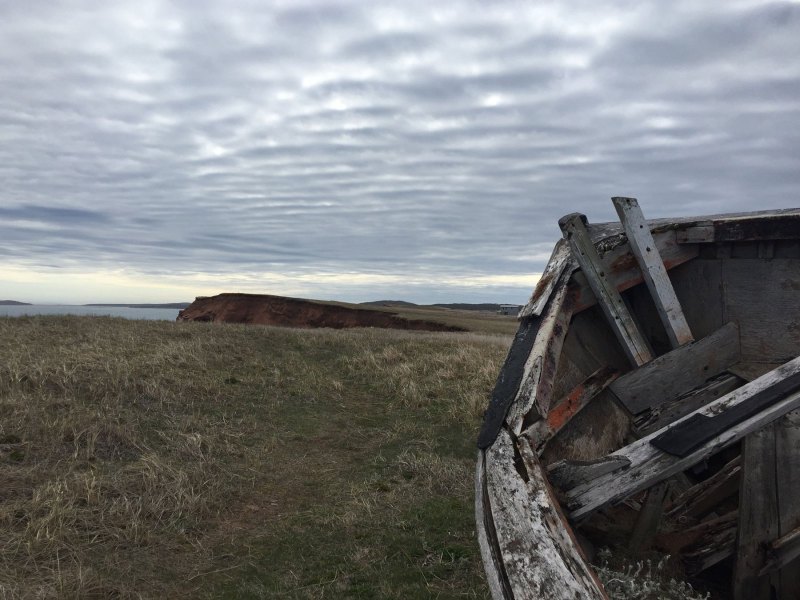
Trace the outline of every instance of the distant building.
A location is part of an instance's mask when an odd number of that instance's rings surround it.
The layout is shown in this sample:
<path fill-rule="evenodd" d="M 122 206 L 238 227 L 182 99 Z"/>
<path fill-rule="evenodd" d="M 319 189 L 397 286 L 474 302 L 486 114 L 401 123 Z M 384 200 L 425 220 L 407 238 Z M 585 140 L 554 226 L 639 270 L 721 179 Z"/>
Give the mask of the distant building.
<path fill-rule="evenodd" d="M 507 304 L 500 304 L 497 313 L 502 315 L 513 316 L 517 316 L 522 307 L 521 305 Z"/>

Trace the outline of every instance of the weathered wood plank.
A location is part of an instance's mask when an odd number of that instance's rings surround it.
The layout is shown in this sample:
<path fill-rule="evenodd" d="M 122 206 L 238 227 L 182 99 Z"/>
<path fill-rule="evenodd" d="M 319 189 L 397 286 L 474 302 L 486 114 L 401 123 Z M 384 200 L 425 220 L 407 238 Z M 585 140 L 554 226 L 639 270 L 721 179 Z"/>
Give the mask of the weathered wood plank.
<path fill-rule="evenodd" d="M 714 241 L 714 225 L 712 221 L 707 221 L 688 227 L 677 230 L 677 240 L 679 244 L 709 243 Z"/>
<path fill-rule="evenodd" d="M 657 430 L 661 429 L 743 385 L 747 380 L 728 373 L 722 373 L 699 387 L 638 415 L 634 421 L 634 427 L 637 433 L 641 436 L 647 435 Z M 773 368 L 780 366 L 775 364 Z"/>
<path fill-rule="evenodd" d="M 678 228 L 678 241 L 682 243 L 702 243 L 796 239 L 800 238 L 800 216 L 794 208 L 790 211 L 781 213 L 764 214 L 720 215 L 716 217 L 695 219 L 693 223 L 688 223 Z M 682 220 L 676 220 L 677 224 Z"/>
<path fill-rule="evenodd" d="M 776 422 L 775 429 L 776 474 L 779 511 L 779 533 L 782 537 L 800 526 L 800 411 L 793 411 Z M 778 596 L 779 600 L 796 599 L 800 593 L 800 563 L 794 562 L 787 565 L 779 571 L 781 588 Z"/>
<path fill-rule="evenodd" d="M 771 386 L 752 395 L 745 401 L 732 405 L 715 415 L 694 414 L 682 421 L 679 426 L 671 427 L 652 439 L 650 444 L 665 452 L 680 457 L 686 456 L 711 439 L 750 417 L 756 415 L 779 400 L 800 389 L 800 373 L 795 373 L 776 380 Z"/>
<path fill-rule="evenodd" d="M 525 462 L 527 482 L 515 468 L 515 448 L 509 433 L 504 429 L 499 434 L 496 441 L 486 452 L 486 479 L 488 496 L 503 566 L 515 600 L 537 599 L 545 597 L 555 600 L 594 599 L 607 599 L 605 594 L 584 559 L 579 546 L 569 533 L 569 529 L 559 516 L 557 506 L 551 499 L 546 480 L 532 451 L 521 445 L 519 450 Z"/>
<path fill-rule="evenodd" d="M 779 536 L 779 511 L 775 463 L 775 425 L 772 424 L 758 431 L 753 432 L 743 442 L 743 474 L 740 491 L 737 554 L 734 578 L 734 600 L 770 600 L 772 587 L 779 587 L 779 578 L 775 577 L 758 575 L 766 561 L 764 545 Z"/>
<path fill-rule="evenodd" d="M 607 277 L 596 248 L 590 238 L 585 225 L 585 216 L 576 213 L 563 217 L 558 221 L 565 238 L 569 241 L 573 256 L 580 266 L 607 319 L 630 361 L 637 367 L 653 359 L 653 355 L 648 343 L 643 337 L 615 286 Z"/>
<path fill-rule="evenodd" d="M 621 292 L 643 282 L 643 276 L 634 256 L 626 243 L 603 252 L 601 256 L 601 263 L 607 276 L 614 287 Z M 668 271 L 694 259 L 700 254 L 698 245 L 683 245 L 677 243 L 675 230 L 670 230 L 653 233 L 654 240 L 665 267 Z M 575 312 L 580 312 L 596 304 L 597 299 L 585 276 L 582 272 L 578 271 L 573 274 L 573 281 L 578 291 Z"/>
<path fill-rule="evenodd" d="M 694 340 L 654 240 L 637 200 L 633 198 L 613 197 L 612 201 L 628 238 L 629 245 L 641 269 L 645 283 L 650 292 L 656 306 L 657 311 L 672 347 L 676 348 Z"/>
<path fill-rule="evenodd" d="M 544 309 L 563 272 L 567 268 L 571 273 L 578 267 L 571 259 L 571 252 L 567 240 L 561 239 L 557 243 L 541 277 L 537 283 L 533 293 L 529 301 L 520 311 L 517 318 L 521 320 L 530 317 L 540 315 Z"/>
<path fill-rule="evenodd" d="M 534 423 L 525 430 L 521 435 L 529 439 L 539 454 L 551 437 L 557 433 L 592 400 L 619 376 L 619 371 L 609 367 L 601 367 L 552 406 L 546 418 Z"/>
<path fill-rule="evenodd" d="M 709 559 L 716 562 L 732 555 L 735 550 L 735 539 L 738 517 L 738 511 L 734 510 L 722 516 L 706 520 L 696 525 L 675 531 L 660 532 L 657 536 L 655 542 L 656 547 L 669 554 L 689 556 L 688 566 L 693 573 L 699 572 L 710 566 Z M 723 540 L 729 540 L 727 548 L 721 548 L 719 543 Z M 718 550 L 723 550 L 722 556 L 717 555 Z"/>
<path fill-rule="evenodd" d="M 478 448 L 483 449 L 490 447 L 504 423 L 510 407 L 518 393 L 525 369 L 525 365 L 529 358 L 543 320 L 542 316 L 537 316 L 522 322 L 515 336 L 495 384 L 483 421 L 477 442 Z"/>
<path fill-rule="evenodd" d="M 631 413 L 636 414 L 675 399 L 689 390 L 694 389 L 740 360 L 739 339 L 738 326 L 734 323 L 730 323 L 708 336 L 658 357 L 648 364 L 622 376 L 609 386 L 611 390 Z"/>
<path fill-rule="evenodd" d="M 741 457 L 737 456 L 711 477 L 693 486 L 679 495 L 665 509 L 667 518 L 675 520 L 687 517 L 698 518 L 709 512 L 717 506 L 719 502 L 733 495 L 738 494 L 741 471 Z"/>
<path fill-rule="evenodd" d="M 734 511 L 728 515 L 721 517 L 710 522 L 713 527 L 709 527 L 707 533 L 693 545 L 685 549 L 682 558 L 688 575 L 696 575 L 718 563 L 734 554 L 736 547 L 737 525 L 735 519 L 738 511 Z"/>
<path fill-rule="evenodd" d="M 660 525 L 663 513 L 663 505 L 669 486 L 669 481 L 662 481 L 653 486 L 648 492 L 646 499 L 639 514 L 629 542 L 629 550 L 633 552 L 638 552 L 649 548 L 657 532 Z"/>
<path fill-rule="evenodd" d="M 670 271 L 670 277 L 690 327 L 696 339 L 700 339 L 715 331 L 728 321 L 724 319 L 723 308 L 723 295 L 724 289 L 722 277 L 722 265 L 720 260 L 698 258 Z"/>
<path fill-rule="evenodd" d="M 728 368 L 727 371 L 746 381 L 751 381 L 780 366 L 783 363 L 773 362 L 742 361 Z"/>
<path fill-rule="evenodd" d="M 768 260 L 727 260 L 722 263 L 722 276 L 724 283 L 724 298 L 726 318 L 738 322 L 741 333 L 742 359 L 747 361 L 782 362 L 800 353 L 800 303 L 797 298 L 800 291 L 800 261 L 793 259 L 775 259 Z"/>
<path fill-rule="evenodd" d="M 549 465 L 547 469 L 549 481 L 555 486 L 561 489 L 569 489 L 596 479 L 601 476 L 630 466 L 630 461 L 623 457 L 605 457 L 600 459 L 588 461 L 561 460 Z"/>
<path fill-rule="evenodd" d="M 669 428 L 655 432 L 609 455 L 615 457 L 626 458 L 631 461 L 631 467 L 598 478 L 590 482 L 565 491 L 566 504 L 572 519 L 579 519 L 609 503 L 622 499 L 682 471 L 741 439 L 749 433 L 766 425 L 800 406 L 800 392 L 794 392 L 718 435 L 685 457 L 676 457 L 660 451 L 651 444 L 652 440 Z M 798 358 L 713 402 L 676 422 L 671 427 L 677 427 L 694 415 L 714 416 L 745 402 L 758 393 L 800 372 L 800 358 Z"/>
<path fill-rule="evenodd" d="M 493 598 L 499 600 L 512 597 L 508 581 L 505 576 L 495 532 L 486 484 L 485 455 L 484 450 L 479 450 L 476 468 L 475 487 L 475 504 L 476 532 L 488 585 Z"/>
<path fill-rule="evenodd" d="M 567 334 L 574 306 L 574 298 L 568 285 L 570 273 L 565 271 L 550 298 L 546 308 L 539 318 L 539 324 L 532 347 L 525 362 L 517 392 L 506 416 L 506 422 L 513 433 L 518 436 L 527 425 L 545 417 L 549 410 L 558 362 L 564 340 Z"/>
<path fill-rule="evenodd" d="M 795 561 L 800 555 L 800 526 L 770 544 L 766 550 L 767 560 L 758 575 L 763 576 L 767 574 L 781 569 L 787 565 Z"/>

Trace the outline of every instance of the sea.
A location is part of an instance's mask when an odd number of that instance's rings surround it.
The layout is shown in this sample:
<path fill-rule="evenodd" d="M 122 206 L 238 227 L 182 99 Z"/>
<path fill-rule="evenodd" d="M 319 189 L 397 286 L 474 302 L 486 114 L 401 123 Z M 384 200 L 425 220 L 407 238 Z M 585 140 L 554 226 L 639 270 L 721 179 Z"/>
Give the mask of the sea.
<path fill-rule="evenodd" d="M 42 315 L 68 315 L 91 316 L 107 316 L 138 320 L 162 320 L 175 321 L 180 309 L 164 308 L 101 307 L 97 306 L 67 305 L 0 305 L 0 317 L 12 317 Z"/>

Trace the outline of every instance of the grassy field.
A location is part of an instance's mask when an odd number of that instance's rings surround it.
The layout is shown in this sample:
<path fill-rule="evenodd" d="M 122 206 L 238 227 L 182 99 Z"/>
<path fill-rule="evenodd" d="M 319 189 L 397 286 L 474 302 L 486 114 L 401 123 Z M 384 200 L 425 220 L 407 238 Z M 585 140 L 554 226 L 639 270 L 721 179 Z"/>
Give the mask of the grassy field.
<path fill-rule="evenodd" d="M 36 317 L 0 320 L 0 598 L 272 598 L 485 598 L 487 594 L 474 531 L 472 496 L 475 430 L 510 340 L 509 335 L 424 333 L 381 330 L 293 330 L 250 326 L 132 321 L 106 318 Z"/>

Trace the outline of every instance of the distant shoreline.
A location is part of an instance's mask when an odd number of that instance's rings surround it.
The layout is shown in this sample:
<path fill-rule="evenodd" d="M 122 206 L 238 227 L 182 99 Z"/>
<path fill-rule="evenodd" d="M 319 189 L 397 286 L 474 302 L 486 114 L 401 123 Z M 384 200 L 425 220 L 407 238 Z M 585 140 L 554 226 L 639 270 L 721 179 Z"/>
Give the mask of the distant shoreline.
<path fill-rule="evenodd" d="M 32 304 L 30 303 L 23 302 L 12 300 L 0 300 L 0 306 L 32 306 Z"/>
<path fill-rule="evenodd" d="M 192 303 L 186 302 L 180 302 L 178 303 L 145 304 L 104 303 L 99 303 L 85 304 L 81 306 L 96 307 L 130 308 L 138 308 L 181 309 L 187 308 Z"/>

